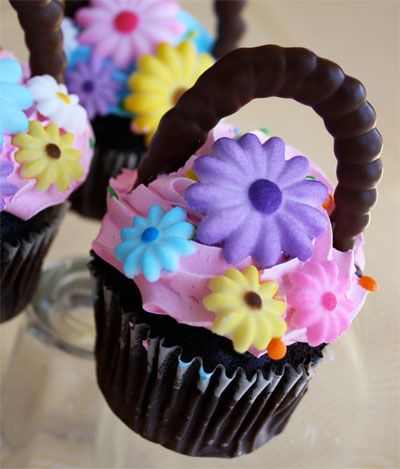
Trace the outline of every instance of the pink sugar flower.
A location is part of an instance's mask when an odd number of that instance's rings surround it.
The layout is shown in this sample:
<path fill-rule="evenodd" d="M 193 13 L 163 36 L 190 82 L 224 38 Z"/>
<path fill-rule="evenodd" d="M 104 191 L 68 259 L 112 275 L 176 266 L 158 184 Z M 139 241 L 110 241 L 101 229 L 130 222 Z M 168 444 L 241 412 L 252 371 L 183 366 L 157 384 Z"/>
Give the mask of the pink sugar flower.
<path fill-rule="evenodd" d="M 354 303 L 347 295 L 351 286 L 350 279 L 341 278 L 337 265 L 331 261 L 324 261 L 320 263 L 311 261 L 304 264 L 300 269 L 288 275 L 291 287 L 287 295 L 287 302 L 290 308 L 287 320 L 292 328 L 306 328 L 307 340 L 311 346 L 316 346 L 324 342 L 331 343 L 350 327 L 350 314 L 354 308 Z"/>
<path fill-rule="evenodd" d="M 174 0 L 92 0 L 90 7 L 83 8 L 78 11 L 76 17 L 77 22 L 83 29 L 79 39 L 81 43 L 94 46 L 94 54 L 102 58 L 110 58 L 122 68 L 126 68 L 143 53 L 152 53 L 156 45 L 161 42 L 172 42 L 184 32 L 184 26 L 176 17 L 180 8 Z"/>

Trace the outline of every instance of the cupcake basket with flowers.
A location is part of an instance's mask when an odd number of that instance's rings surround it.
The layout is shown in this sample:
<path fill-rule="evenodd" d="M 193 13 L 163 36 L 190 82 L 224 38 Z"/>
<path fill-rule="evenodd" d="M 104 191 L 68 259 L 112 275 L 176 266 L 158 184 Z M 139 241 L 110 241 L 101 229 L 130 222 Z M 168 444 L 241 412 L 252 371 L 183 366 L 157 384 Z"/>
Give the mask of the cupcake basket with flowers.
<path fill-rule="evenodd" d="M 79 96 L 90 117 L 96 138 L 95 152 L 88 180 L 71 198 L 72 209 L 85 216 L 101 219 L 106 209 L 106 196 L 109 179 L 118 175 L 122 168 L 135 168 L 144 154 L 163 114 L 173 107 L 180 95 L 194 84 L 196 80 L 213 62 L 212 54 L 217 58 L 235 47 L 245 27 L 240 14 L 245 1 L 214 1 L 218 22 L 215 42 L 201 24 L 179 6 L 176 0 L 138 0 L 72 1 L 66 0 L 65 5 L 67 17 L 63 23 L 68 66 L 65 76 L 68 87 Z"/>
<path fill-rule="evenodd" d="M 363 230 L 367 224 L 381 173 L 381 137 L 375 126 L 375 111 L 367 101 L 363 84 L 345 74 L 339 66 L 304 49 L 266 46 L 233 51 L 208 70 L 163 118 L 138 172 L 126 170 L 111 185 L 107 212 L 93 246 L 94 256 L 91 267 L 95 288 L 97 378 L 101 389 L 113 412 L 133 430 L 148 439 L 180 453 L 196 456 L 234 457 L 251 452 L 282 431 L 292 413 L 306 391 L 313 371 L 321 360 L 325 346 L 337 340 L 348 329 L 375 283 L 364 275 Z M 252 99 L 271 96 L 291 98 L 316 110 L 334 139 L 339 181 L 335 189 L 316 165 L 278 137 L 269 138 L 259 130 L 238 136 L 232 126 L 219 124 L 220 119 L 236 111 Z"/>
<path fill-rule="evenodd" d="M 69 93 L 62 81 L 65 64 L 65 57 L 62 51 L 62 35 L 60 30 L 63 8 L 59 2 L 51 1 L 19 2 L 11 2 L 18 13 L 20 22 L 25 32 L 28 47 L 30 51 L 30 73 L 10 52 L 0 50 L 0 183 L 1 197 L 0 206 L 1 238 L 1 321 L 10 319 L 20 312 L 29 302 L 37 285 L 43 260 L 68 206 L 66 200 L 83 182 L 87 174 L 93 152 L 91 146 L 93 135 L 86 111 L 78 102 L 78 96 Z"/>

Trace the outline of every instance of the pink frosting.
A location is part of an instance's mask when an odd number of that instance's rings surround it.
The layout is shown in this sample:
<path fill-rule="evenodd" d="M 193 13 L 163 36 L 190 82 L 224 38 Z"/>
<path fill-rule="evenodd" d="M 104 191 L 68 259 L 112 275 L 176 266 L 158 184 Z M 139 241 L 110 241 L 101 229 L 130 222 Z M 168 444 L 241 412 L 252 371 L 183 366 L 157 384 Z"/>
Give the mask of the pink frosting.
<path fill-rule="evenodd" d="M 210 147 L 215 140 L 223 136 L 234 136 L 234 127 L 226 125 L 219 125 L 210 134 L 206 143 L 187 163 L 184 168 L 173 174 L 160 176 L 147 187 L 142 185 L 130 192 L 136 177 L 136 171 L 123 170 L 118 179 L 110 181 L 119 198 L 109 197 L 107 213 L 104 218 L 98 235 L 93 244 L 93 248 L 97 255 L 123 273 L 122 264 L 115 258 L 114 249 L 119 242 L 121 229 L 131 225 L 133 217 L 137 215 L 146 216 L 151 204 L 157 204 L 167 210 L 175 206 L 183 207 L 187 211 L 189 221 L 196 223 L 199 219 L 187 206 L 182 195 L 185 189 L 195 182 L 186 176 L 188 169 L 192 166 L 194 159 L 209 152 Z M 153 313 L 170 315 L 181 323 L 210 329 L 215 316 L 203 306 L 202 300 L 210 291 L 207 286 L 210 279 L 223 273 L 228 268 L 242 269 L 253 263 L 252 258 L 248 257 L 238 265 L 233 266 L 224 261 L 221 247 L 207 246 L 196 242 L 196 252 L 190 256 L 181 258 L 179 271 L 175 273 L 163 272 L 159 280 L 153 283 L 148 282 L 142 274 L 135 277 L 135 282 L 138 286 L 142 296 L 144 310 Z M 358 278 L 355 274 L 355 263 L 362 269 L 364 265 L 364 258 L 362 250 L 362 236 L 358 237 L 355 249 L 344 253 L 332 248 L 332 230 L 329 222 L 329 228 L 323 236 L 314 241 L 314 251 L 311 262 L 334 261 L 337 266 L 339 278 L 347 280 L 350 286 L 348 296 L 355 306 L 349 315 L 349 324 L 363 305 L 367 292 L 358 283 Z M 261 281 L 276 280 L 279 284 L 278 297 L 285 298 L 292 287 L 288 277 L 306 264 L 295 258 L 285 262 L 283 258 L 281 263 L 262 271 L 260 277 Z M 283 339 L 286 344 L 297 342 L 309 342 L 305 328 L 295 327 L 289 322 L 289 327 Z M 329 189 L 329 193 L 333 195 L 333 187 L 321 170 L 311 163 L 309 174 L 326 184 Z M 301 153 L 296 149 L 286 146 L 286 160 Z M 262 131 L 253 132 L 263 142 L 268 138 Z M 249 350 L 258 357 L 263 353 L 253 349 Z M 285 318 L 289 319 L 291 312 L 289 307 Z"/>
<path fill-rule="evenodd" d="M 21 164 L 16 162 L 14 156 L 19 149 L 12 144 L 12 135 L 4 134 L 4 145 L 0 153 L 0 160 L 10 161 L 14 166 L 13 173 L 7 177 L 7 182 L 14 184 L 18 187 L 18 191 L 13 196 L 6 198 L 4 211 L 12 214 L 24 220 L 28 220 L 41 211 L 48 207 L 61 204 L 84 182 L 88 173 L 93 154 L 93 150 L 90 144 L 90 140 L 94 138 L 92 129 L 88 119 L 86 125 L 79 135 L 74 135 L 74 139 L 73 148 L 82 152 L 82 156 L 80 163 L 84 170 L 84 174 L 80 180 L 76 181 L 72 181 L 68 190 L 64 192 L 59 192 L 53 184 L 46 192 L 35 189 L 36 179 L 32 178 L 28 179 L 21 176 L 20 171 Z M 31 108 L 25 111 L 25 113 L 30 121 L 35 120 L 39 121 L 46 126 L 52 121 L 38 113 L 34 104 Z M 12 54 L 2 50 L 2 58 L 15 58 Z M 25 67 L 24 82 L 28 78 Z"/>

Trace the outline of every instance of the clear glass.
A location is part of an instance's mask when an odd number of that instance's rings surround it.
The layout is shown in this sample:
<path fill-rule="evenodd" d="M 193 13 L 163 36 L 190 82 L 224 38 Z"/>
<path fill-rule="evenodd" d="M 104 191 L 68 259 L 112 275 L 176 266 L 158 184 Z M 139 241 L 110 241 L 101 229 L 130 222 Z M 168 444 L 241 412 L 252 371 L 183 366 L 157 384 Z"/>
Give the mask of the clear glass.
<path fill-rule="evenodd" d="M 67 260 L 52 265 L 43 273 L 38 291 L 20 328 L 10 362 L 2 383 L 2 412 L 1 427 L 2 449 L 2 467 L 93 467 L 93 454 L 99 417 L 105 404 L 96 384 L 93 355 L 94 331 L 92 297 L 87 260 Z"/>

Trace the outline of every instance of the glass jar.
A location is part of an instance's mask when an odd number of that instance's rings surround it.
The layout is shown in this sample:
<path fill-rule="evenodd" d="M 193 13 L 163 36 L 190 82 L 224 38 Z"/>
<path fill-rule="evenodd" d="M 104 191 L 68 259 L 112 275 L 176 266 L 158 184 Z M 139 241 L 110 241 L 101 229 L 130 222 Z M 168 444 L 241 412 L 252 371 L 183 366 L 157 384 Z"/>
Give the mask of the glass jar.
<path fill-rule="evenodd" d="M 21 325 L 10 361 L 2 381 L 2 416 L 1 421 L 2 467 L 94 467 L 94 449 L 99 419 L 106 405 L 96 384 L 93 350 L 95 334 L 90 279 L 86 260 L 66 260 L 52 265 L 43 272 L 37 293 Z"/>

